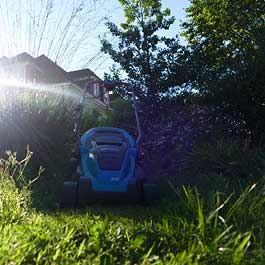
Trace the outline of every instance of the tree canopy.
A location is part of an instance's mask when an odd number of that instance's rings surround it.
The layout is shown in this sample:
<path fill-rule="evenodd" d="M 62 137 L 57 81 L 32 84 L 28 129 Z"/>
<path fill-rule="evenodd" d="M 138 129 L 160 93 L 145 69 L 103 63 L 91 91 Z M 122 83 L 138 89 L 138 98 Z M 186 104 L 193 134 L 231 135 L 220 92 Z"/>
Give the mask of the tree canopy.
<path fill-rule="evenodd" d="M 253 138 L 261 139 L 265 125 L 265 77 L 264 73 L 265 67 L 265 6 L 263 0 L 191 0 L 191 5 L 186 10 L 186 20 L 182 23 L 183 35 L 187 41 L 185 45 L 180 45 L 178 36 L 168 37 L 166 32 L 174 22 L 174 17 L 170 15 L 170 9 L 163 9 L 160 0 L 143 1 L 139 0 L 119 0 L 125 11 L 126 21 L 119 26 L 109 22 L 107 24 L 112 36 L 118 40 L 118 46 L 107 40 L 102 40 L 102 50 L 110 55 L 115 62 L 127 73 L 129 79 L 135 81 L 141 89 L 143 98 L 148 101 L 158 102 L 163 98 L 170 98 L 175 97 L 175 102 L 188 102 L 210 106 L 214 105 L 221 108 L 227 113 L 236 115 L 246 122 L 249 130 L 253 131 Z M 178 93 L 171 93 L 177 89 Z"/>
<path fill-rule="evenodd" d="M 186 37 L 191 54 L 189 58 L 190 64 L 197 77 L 193 83 L 194 87 L 206 96 L 204 103 L 211 104 L 216 104 L 223 107 L 228 111 L 242 114 L 252 130 L 259 131 L 265 126 L 264 118 L 265 112 L 265 80 L 263 72 L 265 68 L 265 8 L 264 1 L 238 0 L 193 0 L 190 7 L 187 10 L 187 19 L 182 25 L 184 29 L 183 35 Z"/>
<path fill-rule="evenodd" d="M 175 20 L 170 14 L 170 9 L 162 9 L 161 0 L 155 0 L 143 1 L 139 0 L 119 0 L 124 9 L 126 21 L 119 26 L 109 21 L 107 25 L 111 33 L 119 42 L 117 46 L 105 39 L 102 42 L 102 49 L 105 53 L 109 53 L 112 59 L 121 66 L 122 70 L 125 71 L 129 79 L 134 81 L 141 90 L 141 97 L 148 101 L 157 102 L 163 93 L 167 93 L 172 86 L 176 86 L 184 82 L 185 76 L 182 66 L 179 62 L 185 57 L 185 49 L 179 43 L 177 37 L 172 38 L 163 36 L 160 32 L 164 30 L 168 30 Z"/>

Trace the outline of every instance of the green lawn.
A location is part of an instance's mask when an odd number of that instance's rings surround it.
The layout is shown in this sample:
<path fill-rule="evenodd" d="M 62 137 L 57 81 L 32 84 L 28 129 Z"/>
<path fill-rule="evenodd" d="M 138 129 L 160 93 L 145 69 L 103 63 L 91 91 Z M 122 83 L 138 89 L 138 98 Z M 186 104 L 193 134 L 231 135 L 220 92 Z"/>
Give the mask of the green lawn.
<path fill-rule="evenodd" d="M 264 200 L 259 204 L 255 188 L 249 188 L 235 201 L 222 199 L 222 196 L 217 196 L 212 204 L 212 209 L 208 208 L 209 204 L 203 203 L 196 191 L 188 190 L 178 197 L 172 192 L 171 196 L 166 197 L 157 204 L 151 207 L 136 205 L 116 205 L 92 206 L 85 209 L 67 210 L 54 210 L 50 212 L 38 212 L 32 209 L 24 209 L 21 218 L 6 223 L 2 220 L 0 239 L 0 264 L 7 264 L 157 264 L 262 264 L 265 257 L 263 253 L 264 219 L 264 213 L 260 211 L 263 206 Z M 248 199 L 253 195 L 253 200 Z"/>
<path fill-rule="evenodd" d="M 56 207 L 56 201 L 51 209 L 34 208 L 34 197 L 29 188 L 38 185 L 38 181 L 32 186 L 24 176 L 25 167 L 29 157 L 22 162 L 16 161 L 15 155 L 11 155 L 7 161 L 0 160 L 0 264 L 264 264 L 265 256 L 264 242 L 265 230 L 264 191 L 265 181 L 261 180 L 257 184 L 249 186 L 238 194 L 227 194 L 223 192 L 210 191 L 202 196 L 196 189 L 181 188 L 177 190 L 173 182 L 169 183 L 165 180 L 161 186 L 161 201 L 152 206 L 136 205 L 95 205 L 82 209 L 73 209 L 63 210 Z"/>

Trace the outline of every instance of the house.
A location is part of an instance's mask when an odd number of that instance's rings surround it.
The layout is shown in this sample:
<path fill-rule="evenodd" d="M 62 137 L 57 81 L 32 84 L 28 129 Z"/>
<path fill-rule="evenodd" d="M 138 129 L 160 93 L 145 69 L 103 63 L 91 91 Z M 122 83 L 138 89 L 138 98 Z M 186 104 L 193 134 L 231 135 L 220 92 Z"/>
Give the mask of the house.
<path fill-rule="evenodd" d="M 35 58 L 25 52 L 10 58 L 4 57 L 0 58 L 0 78 L 6 78 L 18 80 L 28 83 L 44 86 L 47 90 L 62 95 L 73 95 L 74 93 L 76 99 L 79 99 L 82 94 L 83 88 L 86 82 L 90 82 L 94 81 L 95 83 L 90 85 L 89 90 L 87 94 L 91 108 L 95 108 L 100 111 L 104 110 L 105 108 L 109 106 L 109 94 L 107 90 L 99 84 L 102 80 L 94 73 L 89 69 L 83 69 L 75 71 L 66 71 L 47 57 L 43 55 Z"/>

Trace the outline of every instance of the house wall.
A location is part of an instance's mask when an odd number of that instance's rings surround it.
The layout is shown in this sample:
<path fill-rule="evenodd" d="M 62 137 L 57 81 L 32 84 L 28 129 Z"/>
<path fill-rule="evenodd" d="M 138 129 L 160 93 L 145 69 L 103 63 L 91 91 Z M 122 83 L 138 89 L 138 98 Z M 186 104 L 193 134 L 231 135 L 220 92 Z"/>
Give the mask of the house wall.
<path fill-rule="evenodd" d="M 51 84 L 46 86 L 47 91 L 54 94 L 54 96 L 59 96 L 57 97 L 63 96 L 67 99 L 70 99 L 77 104 L 79 103 L 83 95 L 83 91 L 80 87 L 75 84 L 71 83 L 63 83 L 59 84 Z M 103 114 L 106 109 L 106 105 L 98 99 L 97 99 L 89 92 L 87 92 L 85 102 L 85 108 L 91 110 L 95 110 Z"/>

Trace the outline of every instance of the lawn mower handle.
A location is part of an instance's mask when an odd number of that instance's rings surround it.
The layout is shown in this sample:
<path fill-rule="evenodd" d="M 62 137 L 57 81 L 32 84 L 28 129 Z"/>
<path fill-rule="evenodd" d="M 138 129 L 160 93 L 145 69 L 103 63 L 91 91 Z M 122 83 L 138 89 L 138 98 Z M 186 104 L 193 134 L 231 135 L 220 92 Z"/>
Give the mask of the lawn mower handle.
<path fill-rule="evenodd" d="M 79 104 L 77 108 L 76 107 L 76 111 L 78 111 L 77 116 L 75 121 L 74 132 L 74 133 L 77 138 L 77 142 L 81 141 L 80 140 L 80 126 L 81 118 L 84 106 L 86 93 L 88 92 L 88 89 L 89 85 L 90 84 L 86 83 L 83 89 L 83 94 L 79 102 Z"/>
<path fill-rule="evenodd" d="M 130 83 L 133 98 L 133 102 L 135 114 L 137 126 L 138 136 L 136 142 L 137 148 L 140 144 L 142 139 L 142 130 L 139 117 L 139 106 L 136 99 L 135 92 L 135 87 L 131 84 Z"/>
<path fill-rule="evenodd" d="M 136 144 L 138 149 L 139 149 L 142 138 L 142 130 L 140 122 L 139 113 L 139 107 L 136 99 L 135 90 L 135 86 L 130 83 L 115 81 L 110 81 L 106 80 L 102 82 L 94 82 L 94 81 L 86 83 L 83 89 L 83 95 L 81 99 L 80 100 L 79 105 L 77 108 L 78 114 L 75 121 L 74 133 L 77 138 L 77 143 L 81 142 L 80 141 L 80 127 L 81 117 L 83 110 L 85 101 L 85 97 L 88 90 L 90 84 L 98 83 L 104 87 L 108 90 L 110 90 L 119 85 L 123 85 L 128 87 L 132 93 L 134 110 L 136 119 L 138 136 L 136 140 Z"/>
<path fill-rule="evenodd" d="M 127 86 L 130 91 L 131 91 L 133 99 L 133 103 L 135 114 L 135 115 L 137 126 L 138 138 L 137 136 L 136 142 L 137 148 L 139 148 L 142 138 L 142 130 L 140 122 L 139 113 L 139 107 L 136 98 L 135 91 L 135 87 L 133 84 L 125 82 L 115 81 L 110 81 L 106 80 L 102 82 L 103 85 L 106 89 L 111 90 L 116 86 L 123 85 L 123 86 Z"/>

